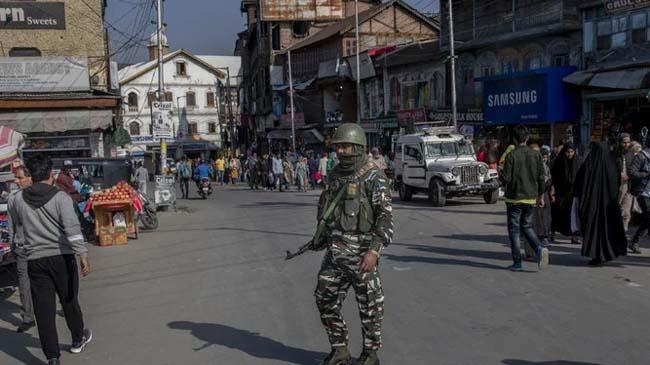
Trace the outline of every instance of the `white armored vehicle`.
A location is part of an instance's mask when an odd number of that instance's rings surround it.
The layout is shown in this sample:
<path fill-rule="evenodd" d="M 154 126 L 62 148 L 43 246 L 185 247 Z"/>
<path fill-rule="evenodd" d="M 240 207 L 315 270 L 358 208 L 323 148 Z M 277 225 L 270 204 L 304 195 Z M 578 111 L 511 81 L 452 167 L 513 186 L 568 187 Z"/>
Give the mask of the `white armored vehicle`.
<path fill-rule="evenodd" d="M 400 136 L 394 146 L 395 156 L 395 174 L 399 190 L 399 196 L 402 201 L 410 201 L 414 193 L 426 193 L 434 207 L 441 207 L 445 205 L 447 198 L 470 195 L 482 195 L 486 203 L 493 204 L 497 202 L 499 197 L 499 183 L 497 170 L 489 169 L 487 164 L 477 161 L 471 142 L 452 127 L 433 127 L 419 133 Z"/>

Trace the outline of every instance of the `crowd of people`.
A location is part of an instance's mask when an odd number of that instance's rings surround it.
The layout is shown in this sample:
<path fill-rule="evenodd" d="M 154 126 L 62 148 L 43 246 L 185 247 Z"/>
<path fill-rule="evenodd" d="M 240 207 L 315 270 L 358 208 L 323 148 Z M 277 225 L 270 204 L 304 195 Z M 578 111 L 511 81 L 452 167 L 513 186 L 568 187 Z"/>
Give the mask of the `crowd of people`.
<path fill-rule="evenodd" d="M 650 149 L 643 149 L 640 143 L 632 141 L 630 134 L 624 133 L 610 138 L 608 142 L 592 142 L 581 156 L 573 143 L 565 143 L 559 148 L 552 149 L 530 141 L 525 127 L 520 126 L 515 129 L 515 145 L 511 145 L 502 155 L 498 154 L 497 144 L 479 150 L 477 158 L 500 170 L 508 211 L 508 229 L 513 259 L 513 264 L 510 268 L 516 271 L 521 270 L 521 250 L 520 235 L 524 235 L 530 248 L 527 256 L 536 258 L 541 268 L 548 263 L 548 247 L 558 234 L 568 237 L 572 244 L 582 245 L 582 255 L 591 258 L 590 265 L 600 265 L 628 253 L 641 254 L 639 241 L 650 225 Z M 635 212 L 639 218 L 639 225 L 632 237 L 629 226 Z"/>
<path fill-rule="evenodd" d="M 286 191 L 293 189 L 303 192 L 327 187 L 328 172 L 339 162 L 335 152 L 324 153 L 320 154 L 315 152 L 299 153 L 274 151 L 270 154 L 259 155 L 254 152 L 250 152 L 246 155 L 224 157 L 224 154 L 218 154 L 216 159 L 203 159 L 199 158 L 191 159 L 184 157 L 176 162 L 176 177 L 181 185 L 182 198 L 188 198 L 187 186 L 190 180 L 199 178 L 198 168 L 204 166 L 208 169 L 207 175 L 212 181 L 221 186 L 232 184 L 247 184 L 251 190 Z M 394 154 L 383 155 L 376 146 L 366 153 L 378 168 L 387 172 L 393 169 Z"/>

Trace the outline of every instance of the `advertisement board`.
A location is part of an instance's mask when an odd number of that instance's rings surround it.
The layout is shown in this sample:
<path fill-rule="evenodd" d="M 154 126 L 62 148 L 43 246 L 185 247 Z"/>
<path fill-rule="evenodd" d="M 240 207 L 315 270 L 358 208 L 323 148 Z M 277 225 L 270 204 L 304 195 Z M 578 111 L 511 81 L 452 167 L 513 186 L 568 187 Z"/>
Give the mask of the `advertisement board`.
<path fill-rule="evenodd" d="M 65 7 L 63 2 L 30 2 L 26 1 L 16 2 L 5 2 L 3 0 L 0 4 L 0 29 L 66 29 L 65 16 Z"/>
<path fill-rule="evenodd" d="M 261 11 L 260 14 L 263 21 L 302 21 L 325 20 L 335 20 L 343 18 L 343 0 L 260 0 Z"/>
<path fill-rule="evenodd" d="M 90 85 L 87 59 L 68 57 L 48 57 L 44 58 L 32 57 L 0 57 L 0 92 L 55 92 L 90 91 Z"/>
<path fill-rule="evenodd" d="M 173 126 L 171 113 L 173 108 L 173 102 L 169 102 L 153 101 L 152 106 L 153 137 L 153 139 L 169 139 L 173 138 Z"/>

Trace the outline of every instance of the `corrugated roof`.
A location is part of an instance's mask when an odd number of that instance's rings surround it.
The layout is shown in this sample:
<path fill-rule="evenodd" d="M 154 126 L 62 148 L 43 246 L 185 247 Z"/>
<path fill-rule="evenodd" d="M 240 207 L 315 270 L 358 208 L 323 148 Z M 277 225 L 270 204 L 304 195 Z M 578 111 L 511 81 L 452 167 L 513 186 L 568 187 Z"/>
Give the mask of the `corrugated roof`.
<path fill-rule="evenodd" d="M 337 22 L 313 35 L 308 37 L 301 41 L 282 51 L 282 53 L 295 50 L 327 39 L 335 35 L 344 33 L 355 28 L 356 20 L 355 14 L 342 20 Z M 440 25 L 432 19 L 428 18 L 406 3 L 402 0 L 391 0 L 387 2 L 358 13 L 359 15 L 359 24 L 364 23 L 371 19 L 385 10 L 395 5 L 399 5 L 410 11 L 422 20 L 438 30 Z"/>
<path fill-rule="evenodd" d="M 391 52 L 383 54 L 374 58 L 375 62 L 383 64 L 387 66 L 394 66 L 415 63 L 425 61 L 433 61 L 443 56 L 440 50 L 440 45 L 438 40 L 432 40 L 407 44 L 397 46 L 397 48 Z"/>

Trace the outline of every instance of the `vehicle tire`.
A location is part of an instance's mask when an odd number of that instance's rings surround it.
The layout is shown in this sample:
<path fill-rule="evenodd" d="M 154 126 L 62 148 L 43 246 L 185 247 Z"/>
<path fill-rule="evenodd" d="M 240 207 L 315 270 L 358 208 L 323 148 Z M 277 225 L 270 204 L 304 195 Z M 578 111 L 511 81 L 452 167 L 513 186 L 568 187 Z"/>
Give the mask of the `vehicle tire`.
<path fill-rule="evenodd" d="M 488 204 L 495 204 L 498 202 L 499 198 L 499 189 L 495 189 L 487 192 L 483 195 L 485 203 Z"/>
<path fill-rule="evenodd" d="M 433 179 L 430 184 L 429 192 L 429 196 L 433 206 L 436 207 L 444 207 L 446 204 L 446 189 L 444 184 L 441 180 L 437 179 Z"/>
<path fill-rule="evenodd" d="M 141 221 L 143 225 L 144 228 L 150 230 L 157 229 L 159 224 L 156 212 L 151 210 L 145 209 L 141 216 Z"/>
<path fill-rule="evenodd" d="M 400 180 L 398 181 L 399 191 L 399 196 L 401 201 L 403 201 L 407 202 L 412 200 L 412 196 L 413 192 L 412 188 L 404 183 L 404 182 Z"/>

